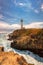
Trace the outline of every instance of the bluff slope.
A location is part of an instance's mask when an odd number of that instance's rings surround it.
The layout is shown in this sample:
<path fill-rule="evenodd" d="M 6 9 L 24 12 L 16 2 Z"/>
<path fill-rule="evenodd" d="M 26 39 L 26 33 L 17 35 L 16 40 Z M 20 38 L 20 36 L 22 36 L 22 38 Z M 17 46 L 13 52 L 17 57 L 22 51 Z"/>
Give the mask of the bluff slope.
<path fill-rule="evenodd" d="M 43 56 L 43 29 L 21 29 L 13 31 L 13 33 L 9 34 L 9 40 L 13 40 L 12 44 L 11 42 L 11 47 L 14 48 L 22 50 L 29 50 L 34 52 L 35 53 L 40 54 L 38 55 Z"/>

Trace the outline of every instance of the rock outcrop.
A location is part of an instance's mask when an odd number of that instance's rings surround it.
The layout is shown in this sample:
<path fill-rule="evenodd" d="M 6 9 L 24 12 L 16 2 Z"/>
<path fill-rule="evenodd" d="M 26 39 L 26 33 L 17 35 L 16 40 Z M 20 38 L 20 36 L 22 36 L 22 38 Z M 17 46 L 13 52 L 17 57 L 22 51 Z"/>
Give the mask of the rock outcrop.
<path fill-rule="evenodd" d="M 4 51 L 4 47 L 0 47 L 0 52 Z"/>
<path fill-rule="evenodd" d="M 35 65 L 33 64 L 28 64 L 25 59 L 21 56 L 15 53 L 11 52 L 0 52 L 0 65 Z"/>
<path fill-rule="evenodd" d="M 33 52 L 38 54 L 43 57 L 43 29 L 18 29 L 20 30 L 15 30 L 13 33 L 9 34 L 9 40 L 13 40 L 12 44 L 11 42 L 11 47 L 14 48 L 22 50 L 29 50 Z"/>

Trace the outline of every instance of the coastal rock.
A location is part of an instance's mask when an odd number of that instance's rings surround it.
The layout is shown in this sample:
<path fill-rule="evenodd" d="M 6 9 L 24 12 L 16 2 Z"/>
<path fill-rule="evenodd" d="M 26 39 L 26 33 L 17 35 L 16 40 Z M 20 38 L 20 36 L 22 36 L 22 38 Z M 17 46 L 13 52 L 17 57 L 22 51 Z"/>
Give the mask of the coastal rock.
<path fill-rule="evenodd" d="M 20 30 L 15 30 L 13 33 L 9 34 L 9 40 L 13 40 L 12 44 L 11 42 L 11 47 L 14 48 L 21 50 L 29 50 L 43 57 L 43 29 L 18 29 Z"/>
<path fill-rule="evenodd" d="M 0 52 L 4 51 L 4 47 L 0 47 Z"/>
<path fill-rule="evenodd" d="M 11 52 L 0 52 L 0 65 L 35 65 L 33 64 L 28 64 L 25 59 L 21 56 L 15 53 Z"/>

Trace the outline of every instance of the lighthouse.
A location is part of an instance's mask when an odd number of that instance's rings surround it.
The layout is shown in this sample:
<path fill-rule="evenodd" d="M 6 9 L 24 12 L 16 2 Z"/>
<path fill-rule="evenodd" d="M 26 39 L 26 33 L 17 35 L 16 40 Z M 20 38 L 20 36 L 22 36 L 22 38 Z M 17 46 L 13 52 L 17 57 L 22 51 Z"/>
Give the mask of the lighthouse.
<path fill-rule="evenodd" d="M 21 29 L 23 29 L 23 19 L 21 19 Z"/>

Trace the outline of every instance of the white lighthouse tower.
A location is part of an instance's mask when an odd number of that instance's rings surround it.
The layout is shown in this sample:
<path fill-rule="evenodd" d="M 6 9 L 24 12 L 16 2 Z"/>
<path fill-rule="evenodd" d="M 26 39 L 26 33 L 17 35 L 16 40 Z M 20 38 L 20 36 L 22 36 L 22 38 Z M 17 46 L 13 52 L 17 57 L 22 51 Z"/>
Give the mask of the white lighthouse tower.
<path fill-rule="evenodd" d="M 23 19 L 21 19 L 21 29 L 23 29 Z"/>

